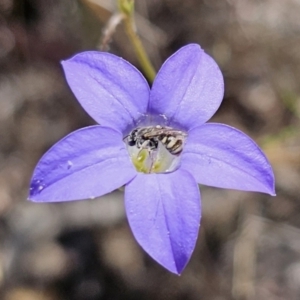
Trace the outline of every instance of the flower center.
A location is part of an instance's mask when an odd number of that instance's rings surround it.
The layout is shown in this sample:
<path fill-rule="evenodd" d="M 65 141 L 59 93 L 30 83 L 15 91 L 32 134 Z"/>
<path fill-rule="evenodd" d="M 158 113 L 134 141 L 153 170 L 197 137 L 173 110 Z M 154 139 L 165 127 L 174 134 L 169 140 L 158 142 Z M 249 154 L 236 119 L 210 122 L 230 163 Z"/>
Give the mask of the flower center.
<path fill-rule="evenodd" d="M 175 171 L 180 166 L 180 158 L 184 145 L 187 134 L 181 130 L 177 130 L 171 127 L 158 125 L 154 126 L 138 127 L 132 130 L 124 139 L 128 152 L 133 163 L 138 172 L 147 173 L 166 173 Z"/>

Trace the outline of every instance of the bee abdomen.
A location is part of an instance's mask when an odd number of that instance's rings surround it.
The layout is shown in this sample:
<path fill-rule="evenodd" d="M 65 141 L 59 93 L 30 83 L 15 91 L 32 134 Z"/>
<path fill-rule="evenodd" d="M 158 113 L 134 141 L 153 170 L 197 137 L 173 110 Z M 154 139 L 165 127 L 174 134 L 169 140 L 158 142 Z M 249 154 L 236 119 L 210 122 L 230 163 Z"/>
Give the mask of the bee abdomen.
<path fill-rule="evenodd" d="M 183 142 L 182 140 L 177 138 L 173 136 L 170 136 L 166 138 L 166 142 L 165 144 L 167 151 L 168 149 L 170 153 L 175 155 L 180 154 L 183 148 Z"/>
<path fill-rule="evenodd" d="M 167 137 L 166 146 L 167 149 L 172 149 L 176 144 L 178 140 L 178 139 L 172 136 L 168 136 L 170 137 Z"/>
<path fill-rule="evenodd" d="M 183 144 L 182 140 L 177 140 L 176 144 L 171 148 L 173 149 L 168 150 L 172 153 L 170 154 L 176 155 L 181 153 L 183 149 Z"/>

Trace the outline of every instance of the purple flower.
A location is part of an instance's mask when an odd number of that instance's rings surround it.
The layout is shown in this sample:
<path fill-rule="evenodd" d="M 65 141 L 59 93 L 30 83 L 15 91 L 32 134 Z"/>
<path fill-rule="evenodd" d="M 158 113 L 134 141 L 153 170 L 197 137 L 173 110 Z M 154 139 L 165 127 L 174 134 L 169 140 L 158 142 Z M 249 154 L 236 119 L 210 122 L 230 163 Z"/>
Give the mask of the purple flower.
<path fill-rule="evenodd" d="M 83 52 L 62 63 L 69 86 L 84 109 L 100 124 L 80 129 L 68 135 L 51 148 L 42 158 L 35 169 L 32 180 L 29 199 L 38 202 L 48 202 L 65 201 L 99 197 L 125 185 L 125 206 L 129 223 L 136 240 L 149 255 L 168 270 L 177 274 L 181 273 L 191 256 L 197 239 L 201 214 L 199 183 L 211 186 L 248 191 L 256 191 L 274 195 L 274 176 L 270 164 L 258 146 L 247 136 L 238 130 L 226 125 L 207 122 L 219 107 L 223 97 L 224 88 L 222 75 L 216 63 L 198 45 L 192 44 L 180 49 L 164 63 L 155 80 L 151 90 L 141 73 L 128 62 L 112 54 L 97 52 Z"/>

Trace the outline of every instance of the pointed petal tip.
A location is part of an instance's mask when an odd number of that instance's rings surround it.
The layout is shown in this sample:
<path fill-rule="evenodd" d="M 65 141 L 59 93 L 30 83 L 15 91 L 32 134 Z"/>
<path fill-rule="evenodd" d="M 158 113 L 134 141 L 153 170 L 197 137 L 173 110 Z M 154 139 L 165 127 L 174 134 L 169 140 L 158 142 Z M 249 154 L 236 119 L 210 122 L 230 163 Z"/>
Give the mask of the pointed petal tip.
<path fill-rule="evenodd" d="M 60 60 L 60 62 L 62 65 L 67 64 L 78 58 L 82 57 L 89 54 L 90 53 L 94 52 L 98 53 L 98 51 L 82 51 L 84 52 L 80 52 L 73 55 L 65 59 Z M 101 53 L 100 51 L 99 53 Z"/>
<path fill-rule="evenodd" d="M 193 57 L 200 55 L 204 52 L 205 52 L 201 47 L 199 44 L 193 43 L 191 43 L 186 45 L 180 48 L 169 57 L 166 61 L 166 63 L 169 59 L 173 57 L 177 57 L 180 53 L 184 55 L 184 53 L 186 53 L 190 52 L 192 58 Z"/>
<path fill-rule="evenodd" d="M 175 265 L 171 267 L 170 265 L 165 265 L 162 263 L 158 263 L 163 267 L 168 271 L 175 275 L 180 276 L 182 275 L 182 273 L 186 267 L 187 264 L 189 260 L 189 258 L 183 266 L 178 266 L 175 261 L 174 264 Z"/>
<path fill-rule="evenodd" d="M 261 192 L 269 195 L 273 197 L 277 195 L 276 194 L 275 188 L 271 187 L 272 188 L 268 188 L 264 190 L 259 191 L 259 190 L 257 191 L 253 191 L 256 192 Z"/>
<path fill-rule="evenodd" d="M 99 52 L 97 51 L 82 51 L 84 52 L 80 52 L 73 55 L 68 58 L 60 60 L 61 65 L 62 64 L 65 64 L 77 58 L 78 57 L 84 56 L 89 53 L 94 52 Z M 101 53 L 100 51 L 99 53 Z"/>
<path fill-rule="evenodd" d="M 269 194 L 269 195 L 274 197 L 275 195 L 276 197 L 275 182 L 275 178 L 274 173 L 272 167 L 265 154 L 262 151 L 262 153 L 267 161 L 269 165 L 269 174 L 271 178 L 271 182 L 267 188 L 267 191 L 265 193 Z"/>
<path fill-rule="evenodd" d="M 40 201 L 36 201 L 38 200 L 32 198 L 32 197 L 29 196 L 26 200 L 30 202 L 38 203 Z"/>
<path fill-rule="evenodd" d="M 177 269 L 176 270 L 174 273 L 175 275 L 180 276 L 182 275 L 182 273 L 186 267 L 187 263 L 188 263 L 189 259 L 188 259 L 185 265 L 180 267 L 176 266 Z"/>
<path fill-rule="evenodd" d="M 43 202 L 38 200 L 37 199 L 33 193 L 32 194 L 31 189 L 29 193 L 29 194 L 26 200 L 32 202 L 36 203 L 41 202 Z"/>
<path fill-rule="evenodd" d="M 273 197 L 277 196 L 275 189 L 274 187 L 269 193 L 269 195 L 273 196 Z"/>
<path fill-rule="evenodd" d="M 262 151 L 261 152 L 264 156 L 268 164 L 268 170 L 266 170 L 267 174 L 267 175 L 269 178 L 270 179 L 266 181 L 259 186 L 256 186 L 256 188 L 248 191 L 259 192 L 270 195 L 271 196 L 276 196 L 275 184 L 275 180 L 271 164 L 269 163 L 267 158 Z"/>
<path fill-rule="evenodd" d="M 86 52 L 89 52 L 87 51 L 79 53 L 78 53 L 74 55 L 72 55 L 72 56 L 65 59 L 60 60 L 61 65 L 65 65 L 72 61 L 73 60 L 77 57 Z"/>
<path fill-rule="evenodd" d="M 199 44 L 195 43 L 192 43 L 188 44 L 180 48 L 178 51 L 190 49 L 194 49 L 194 50 L 198 49 L 199 50 L 204 51 Z"/>
<path fill-rule="evenodd" d="M 257 192 L 269 195 L 273 197 L 277 196 L 275 189 L 271 187 L 272 188 L 266 187 L 264 188 L 255 189 L 249 190 L 245 190 L 239 189 L 246 192 Z"/>
<path fill-rule="evenodd" d="M 177 270 L 172 270 L 165 267 L 168 271 L 175 275 L 180 276 L 181 276 L 183 270 L 179 270 L 175 269 Z"/>
<path fill-rule="evenodd" d="M 29 193 L 27 198 L 27 202 L 28 201 L 35 203 L 49 202 L 51 201 L 47 201 L 44 199 L 40 199 L 39 196 L 40 193 L 39 193 L 34 184 L 34 180 L 33 179 L 30 185 Z"/>
<path fill-rule="evenodd" d="M 61 60 L 60 63 L 63 68 L 64 71 L 67 71 L 66 68 L 71 65 L 78 55 L 78 54 L 75 55 L 67 59 Z"/>

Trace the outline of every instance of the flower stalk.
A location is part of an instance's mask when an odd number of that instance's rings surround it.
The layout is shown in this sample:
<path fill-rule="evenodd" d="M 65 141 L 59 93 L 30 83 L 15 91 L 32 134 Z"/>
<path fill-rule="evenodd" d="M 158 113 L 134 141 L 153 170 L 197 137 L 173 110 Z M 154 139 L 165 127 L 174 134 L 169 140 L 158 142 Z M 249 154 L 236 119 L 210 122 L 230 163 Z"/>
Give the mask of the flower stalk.
<path fill-rule="evenodd" d="M 120 11 L 124 16 L 123 20 L 126 33 L 129 39 L 133 46 L 139 62 L 142 68 L 147 79 L 152 83 L 156 75 L 156 72 L 150 60 L 140 39 L 136 31 L 134 19 L 134 0 L 118 0 L 118 6 Z"/>

